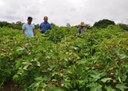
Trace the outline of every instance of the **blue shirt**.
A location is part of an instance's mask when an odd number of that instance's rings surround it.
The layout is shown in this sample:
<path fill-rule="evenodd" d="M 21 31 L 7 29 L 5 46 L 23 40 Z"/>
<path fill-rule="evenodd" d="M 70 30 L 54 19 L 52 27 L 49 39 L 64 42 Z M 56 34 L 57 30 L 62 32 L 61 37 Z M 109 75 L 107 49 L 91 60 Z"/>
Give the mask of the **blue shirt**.
<path fill-rule="evenodd" d="M 51 30 L 51 25 L 47 22 L 44 22 L 40 24 L 40 29 L 42 33 L 43 33 L 47 32 L 50 28 Z"/>
<path fill-rule="evenodd" d="M 22 28 L 24 31 L 26 36 L 29 37 L 34 37 L 34 31 L 35 27 L 32 23 L 31 25 L 27 24 L 23 24 Z"/>

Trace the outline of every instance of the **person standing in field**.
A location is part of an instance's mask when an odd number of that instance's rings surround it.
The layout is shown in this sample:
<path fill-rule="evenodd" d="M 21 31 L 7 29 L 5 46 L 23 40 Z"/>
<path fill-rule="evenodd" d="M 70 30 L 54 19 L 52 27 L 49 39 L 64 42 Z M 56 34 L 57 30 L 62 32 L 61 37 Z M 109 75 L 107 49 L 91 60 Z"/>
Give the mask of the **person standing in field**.
<path fill-rule="evenodd" d="M 24 23 L 22 27 L 23 33 L 24 34 L 28 37 L 34 37 L 35 35 L 35 30 L 34 32 L 35 27 L 32 23 L 31 25 L 33 19 L 31 18 L 33 17 L 28 17 L 27 22 L 25 25 Z"/>
<path fill-rule="evenodd" d="M 84 22 L 81 22 L 78 29 L 78 33 L 81 33 L 85 31 L 85 26 L 86 26 Z"/>
<path fill-rule="evenodd" d="M 44 23 L 43 21 L 40 25 L 40 32 L 43 33 L 44 33 L 51 29 L 51 24 L 49 24 L 48 19 L 48 17 L 46 15 L 44 18 Z"/>

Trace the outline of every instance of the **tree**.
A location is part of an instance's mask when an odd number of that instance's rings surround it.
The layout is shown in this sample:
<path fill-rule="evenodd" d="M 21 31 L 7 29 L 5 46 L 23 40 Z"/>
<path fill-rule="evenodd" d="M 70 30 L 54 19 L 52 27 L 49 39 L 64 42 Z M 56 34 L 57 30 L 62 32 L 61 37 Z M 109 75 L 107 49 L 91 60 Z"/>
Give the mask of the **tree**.
<path fill-rule="evenodd" d="M 102 19 L 104 20 L 101 20 L 97 22 L 92 26 L 94 27 L 101 28 L 105 28 L 109 26 L 110 25 L 115 25 L 115 22 L 107 19 Z"/>
<path fill-rule="evenodd" d="M 117 24 L 124 30 L 127 30 L 128 32 L 128 25 L 126 24 L 125 24 L 119 23 L 121 24 Z"/>
<path fill-rule="evenodd" d="M 0 27 L 7 27 L 15 29 L 20 29 L 21 31 L 22 25 L 23 23 L 19 21 L 18 21 L 15 23 L 9 23 L 5 21 L 1 21 L 0 23 Z"/>
<path fill-rule="evenodd" d="M 8 27 L 10 24 L 9 23 L 5 21 L 1 21 L 0 23 L 0 27 L 4 27 L 4 26 Z"/>
<path fill-rule="evenodd" d="M 67 27 L 71 27 L 70 23 L 67 23 L 66 25 Z"/>
<path fill-rule="evenodd" d="M 92 27 L 88 24 L 86 24 L 85 28 L 90 29 Z"/>

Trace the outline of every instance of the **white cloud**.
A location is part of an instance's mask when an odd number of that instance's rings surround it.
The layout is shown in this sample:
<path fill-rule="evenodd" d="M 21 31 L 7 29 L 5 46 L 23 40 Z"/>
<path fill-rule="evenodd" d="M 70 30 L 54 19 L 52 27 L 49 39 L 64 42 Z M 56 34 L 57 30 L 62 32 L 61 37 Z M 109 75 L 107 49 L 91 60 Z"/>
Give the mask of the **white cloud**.
<path fill-rule="evenodd" d="M 2 6 L 4 4 L 3 1 L 0 1 L 0 6 Z"/>
<path fill-rule="evenodd" d="M 1 13 L 0 16 L 0 20 L 4 20 L 8 21 L 13 22 L 19 21 L 26 22 L 26 18 L 31 15 L 34 19 L 33 23 L 41 23 L 43 20 L 43 16 L 47 15 L 48 17 L 49 15 L 49 22 L 52 22 L 59 25 L 64 25 L 68 22 L 74 25 L 75 24 L 79 24 L 79 22 L 84 21 L 87 23 L 91 24 L 101 19 L 106 18 L 114 20 L 118 22 L 128 23 L 127 16 L 128 18 L 128 14 L 127 10 L 128 6 L 127 7 L 128 1 L 126 0 L 110 0 L 112 1 L 104 0 L 0 0 L 0 9 Z"/>

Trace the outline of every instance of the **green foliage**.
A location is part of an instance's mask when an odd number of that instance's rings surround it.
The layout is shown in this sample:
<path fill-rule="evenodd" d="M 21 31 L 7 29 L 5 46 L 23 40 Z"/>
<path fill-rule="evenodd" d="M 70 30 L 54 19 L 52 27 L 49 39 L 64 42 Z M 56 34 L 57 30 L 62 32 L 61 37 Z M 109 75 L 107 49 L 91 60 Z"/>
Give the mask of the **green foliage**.
<path fill-rule="evenodd" d="M 19 21 L 15 23 L 9 23 L 5 21 L 0 21 L 0 27 L 3 28 L 1 27 L 6 27 L 14 29 L 22 30 L 22 27 L 23 23 Z M 36 24 L 35 27 L 35 29 L 39 29 L 39 24 Z"/>
<path fill-rule="evenodd" d="M 106 28 L 110 25 L 115 25 L 114 21 L 108 20 L 109 19 L 104 19 L 102 20 L 101 20 L 95 23 L 93 27 L 102 28 Z"/>
<path fill-rule="evenodd" d="M 77 34 L 77 28 L 72 28 L 60 27 L 54 26 L 54 28 L 45 34 L 37 33 L 36 38 L 28 38 L 21 34 L 20 31 L 7 28 L 0 28 L 0 78 L 1 76 L 0 83 L 1 88 L 5 81 L 9 78 L 15 82 L 16 84 L 20 85 L 23 91 L 127 91 L 128 89 L 128 60 L 127 62 L 128 56 L 128 38 L 127 40 L 128 32 L 122 30 L 120 26 L 112 25 L 104 29 L 100 29 L 94 28 L 86 30 L 83 34 Z"/>
<path fill-rule="evenodd" d="M 118 24 L 121 28 L 127 31 L 128 31 L 128 25 L 124 24 Z"/>
<path fill-rule="evenodd" d="M 53 29 L 48 31 L 45 36 L 47 40 L 50 40 L 54 42 L 54 43 L 58 43 L 62 41 L 64 39 L 71 35 L 73 35 L 77 34 L 77 29 L 74 27 L 70 28 L 64 27 L 60 27 L 54 26 Z"/>

